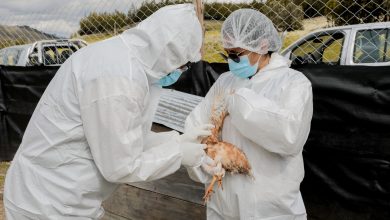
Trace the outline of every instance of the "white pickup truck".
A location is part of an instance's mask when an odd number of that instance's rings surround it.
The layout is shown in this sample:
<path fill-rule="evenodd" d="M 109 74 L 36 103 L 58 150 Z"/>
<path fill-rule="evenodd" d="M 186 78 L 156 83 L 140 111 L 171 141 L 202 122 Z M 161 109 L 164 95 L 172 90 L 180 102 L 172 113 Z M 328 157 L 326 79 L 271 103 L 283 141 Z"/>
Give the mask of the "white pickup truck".
<path fill-rule="evenodd" d="M 0 50 L 0 65 L 17 66 L 60 66 L 71 55 L 78 50 L 87 45 L 85 41 L 77 39 L 67 40 L 69 39 L 62 39 L 58 40 L 45 40 L 34 42 L 36 43 L 8 47 Z"/>
<path fill-rule="evenodd" d="M 375 23 L 352 25 L 323 29 L 310 33 L 295 42 L 282 51 L 281 54 L 290 59 L 295 64 L 302 64 L 307 63 L 337 65 L 355 65 L 378 66 L 390 66 L 390 22 L 383 22 L 381 23 Z"/>

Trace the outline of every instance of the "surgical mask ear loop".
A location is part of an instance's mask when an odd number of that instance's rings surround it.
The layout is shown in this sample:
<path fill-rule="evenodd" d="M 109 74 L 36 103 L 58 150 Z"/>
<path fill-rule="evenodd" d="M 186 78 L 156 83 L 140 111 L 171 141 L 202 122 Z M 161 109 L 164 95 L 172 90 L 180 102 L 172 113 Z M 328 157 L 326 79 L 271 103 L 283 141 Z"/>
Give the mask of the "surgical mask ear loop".
<path fill-rule="evenodd" d="M 260 69 L 260 63 L 259 62 L 261 58 L 263 55 L 264 54 L 258 54 L 260 55 L 258 59 L 254 65 L 257 63 L 258 65 L 258 69 L 257 69 L 255 74 L 249 77 L 250 80 L 254 75 L 258 74 L 257 73 Z M 248 55 L 248 59 L 249 58 L 249 54 L 253 53 L 254 52 L 250 52 Z"/>

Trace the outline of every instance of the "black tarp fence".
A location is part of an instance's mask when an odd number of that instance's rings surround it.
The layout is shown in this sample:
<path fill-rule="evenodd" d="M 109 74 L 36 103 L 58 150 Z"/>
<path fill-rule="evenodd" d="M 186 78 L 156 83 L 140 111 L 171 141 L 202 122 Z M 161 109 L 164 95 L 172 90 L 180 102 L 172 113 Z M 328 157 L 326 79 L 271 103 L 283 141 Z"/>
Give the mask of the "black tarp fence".
<path fill-rule="evenodd" d="M 303 152 L 305 164 L 305 178 L 302 184 L 302 191 L 309 215 L 311 219 L 390 219 L 390 67 L 344 66 L 312 65 L 303 65 L 292 67 L 305 74 L 312 83 L 314 100 L 314 112 L 311 131 Z M 11 160 L 20 142 L 25 128 L 38 100 L 57 69 L 56 67 L 1 67 L 0 72 L 0 160 Z M 228 70 L 228 66 L 224 64 L 201 62 L 196 64 L 186 73 L 170 88 L 197 95 L 204 96 L 220 74 Z"/>
<path fill-rule="evenodd" d="M 58 67 L 24 67 L 0 66 L 0 145 L 0 161 L 8 161 L 12 159 L 21 141 L 25 129 L 38 101 L 52 78 L 58 69 Z"/>
<path fill-rule="evenodd" d="M 312 83 L 314 111 L 310 134 L 303 153 L 306 174 L 302 186 L 302 192 L 308 209 L 308 213 L 321 219 L 390 219 L 390 67 L 344 66 L 310 65 L 293 67 L 304 73 Z"/>
<path fill-rule="evenodd" d="M 301 71 L 309 78 L 313 85 L 314 111 L 310 136 L 304 148 L 304 156 L 307 170 L 313 173 L 325 184 L 342 198 L 390 208 L 390 67 L 326 66 L 317 66 L 313 65 L 295 68 Z"/>

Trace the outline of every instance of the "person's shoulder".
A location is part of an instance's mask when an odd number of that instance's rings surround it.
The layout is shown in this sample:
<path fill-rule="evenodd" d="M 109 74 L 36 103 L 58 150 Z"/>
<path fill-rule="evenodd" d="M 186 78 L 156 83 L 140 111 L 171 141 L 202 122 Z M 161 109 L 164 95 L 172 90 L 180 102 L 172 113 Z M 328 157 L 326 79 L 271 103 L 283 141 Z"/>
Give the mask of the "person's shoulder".
<path fill-rule="evenodd" d="M 218 78 L 216 82 L 220 82 L 231 81 L 235 79 L 235 77 L 232 72 L 228 71 L 223 73 L 218 77 Z"/>
<path fill-rule="evenodd" d="M 81 57 L 85 59 L 95 59 L 99 57 L 104 57 L 104 59 L 109 59 L 113 57 L 117 58 L 116 59 L 126 53 L 126 47 L 123 46 L 123 42 L 121 40 L 118 36 L 116 36 L 98 42 L 92 43 L 76 52 L 74 55 L 78 57 Z"/>
<path fill-rule="evenodd" d="M 311 85 L 311 81 L 301 72 L 291 68 L 292 67 L 288 67 L 287 71 L 288 71 L 289 76 L 291 80 L 297 83 L 304 84 L 306 84 Z"/>

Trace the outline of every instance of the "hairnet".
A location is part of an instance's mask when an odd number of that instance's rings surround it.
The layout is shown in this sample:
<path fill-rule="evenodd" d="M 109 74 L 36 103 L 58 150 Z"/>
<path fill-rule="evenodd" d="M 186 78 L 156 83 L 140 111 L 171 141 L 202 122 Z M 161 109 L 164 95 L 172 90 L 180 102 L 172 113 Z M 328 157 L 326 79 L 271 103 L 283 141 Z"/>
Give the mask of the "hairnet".
<path fill-rule="evenodd" d="M 230 14 L 225 21 L 222 26 L 221 32 L 223 45 L 224 48 L 240 48 L 248 50 L 257 53 L 261 54 L 265 54 L 269 51 L 278 51 L 281 47 L 281 40 L 271 20 L 263 14 L 258 11 L 251 9 L 239 9 Z"/>

